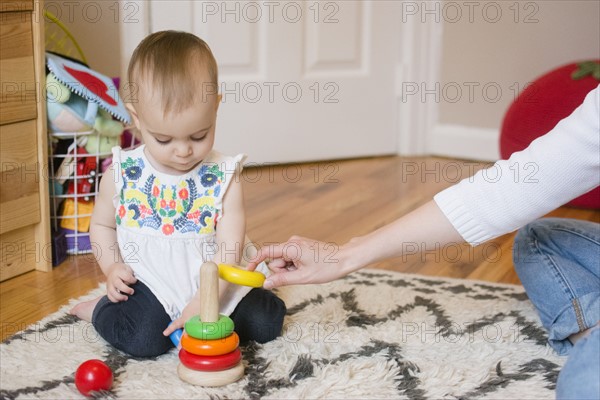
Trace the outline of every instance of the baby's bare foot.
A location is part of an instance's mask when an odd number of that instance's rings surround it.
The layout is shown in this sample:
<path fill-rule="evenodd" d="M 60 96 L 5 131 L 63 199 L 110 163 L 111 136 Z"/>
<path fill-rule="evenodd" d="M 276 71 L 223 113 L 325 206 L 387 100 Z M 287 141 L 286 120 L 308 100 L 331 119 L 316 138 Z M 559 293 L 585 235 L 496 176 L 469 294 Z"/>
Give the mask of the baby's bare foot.
<path fill-rule="evenodd" d="M 92 318 L 93 311 L 95 307 L 101 298 L 102 297 L 98 297 L 98 298 L 88 301 L 80 303 L 74 306 L 69 312 L 69 314 L 76 316 L 81 319 L 86 321 L 91 322 Z"/>

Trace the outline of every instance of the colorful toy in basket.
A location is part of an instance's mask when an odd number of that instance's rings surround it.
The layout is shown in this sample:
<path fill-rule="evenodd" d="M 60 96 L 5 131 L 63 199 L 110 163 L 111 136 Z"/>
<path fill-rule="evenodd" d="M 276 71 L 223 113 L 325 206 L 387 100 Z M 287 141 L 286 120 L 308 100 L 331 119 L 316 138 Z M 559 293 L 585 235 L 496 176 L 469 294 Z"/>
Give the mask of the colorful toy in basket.
<path fill-rule="evenodd" d="M 118 121 L 112 119 L 109 113 L 102 109 L 99 109 L 99 115 L 95 118 L 94 129 L 99 135 L 89 135 L 85 144 L 85 148 L 89 154 L 98 154 L 104 157 L 110 155 L 113 147 L 121 145 L 121 136 L 124 131 L 124 125 Z"/>
<path fill-rule="evenodd" d="M 120 144 L 120 137 L 124 130 L 124 123 L 129 123 L 130 118 L 118 94 L 117 89 L 109 78 L 90 69 L 83 65 L 63 58 L 48 52 L 46 56 L 49 73 L 46 80 L 48 128 L 55 138 L 65 137 L 70 138 L 79 135 L 86 135 L 81 144 L 89 154 L 104 156 L 109 155 L 112 147 Z M 113 116 L 119 119 L 114 121 Z M 105 94 L 97 95 L 96 92 Z"/>
<path fill-rule="evenodd" d="M 119 95 L 116 87 L 111 79 L 83 65 L 51 53 L 46 53 L 47 66 L 51 76 L 47 82 L 48 97 L 48 105 L 54 109 L 49 111 L 49 125 L 52 130 L 61 126 L 67 120 L 69 125 L 74 122 L 69 117 L 79 121 L 80 125 L 86 124 L 93 127 L 95 123 L 99 107 L 125 124 L 130 124 L 130 117 Z M 59 129 L 63 132 L 78 132 L 78 129 Z"/>
<path fill-rule="evenodd" d="M 75 174 L 76 179 L 69 181 L 67 193 L 69 194 L 76 195 L 77 198 L 82 197 L 82 200 L 87 201 L 91 200 L 90 194 L 96 191 L 95 186 L 95 182 L 97 174 L 97 160 L 95 155 L 89 156 L 87 151 L 83 148 L 78 148 L 77 153 L 77 159 L 75 171 L 70 171 L 66 173 Z M 61 166 L 65 164 L 64 162 Z"/>
<path fill-rule="evenodd" d="M 107 138 L 112 145 L 118 145 L 120 140 L 120 136 L 124 130 L 123 123 L 113 119 L 110 113 L 103 109 L 99 109 L 97 103 L 85 99 L 77 94 L 70 91 L 68 87 L 62 84 L 53 73 L 49 73 L 46 78 L 46 83 L 47 101 L 46 105 L 47 111 L 48 127 L 51 133 L 88 133 L 93 129 L 99 134 L 100 138 Z M 97 145 L 89 143 L 86 146 L 90 149 L 89 153 L 97 153 Z M 103 142 L 97 140 L 93 143 Z M 89 140 L 93 140 L 91 136 Z"/>
<path fill-rule="evenodd" d="M 53 74 L 49 73 L 46 78 L 46 85 L 47 101 L 46 105 L 47 113 L 48 127 L 51 132 L 64 132 L 79 133 L 91 131 L 93 127 L 98 110 L 98 104 L 91 101 L 87 101 L 83 98 L 71 92 L 66 86 L 59 82 Z"/>
<path fill-rule="evenodd" d="M 125 125 L 130 122 L 130 117 L 119 95 L 113 80 L 89 68 L 82 63 L 47 52 L 46 59 L 48 73 L 46 82 L 48 127 L 52 144 L 50 158 L 52 169 L 50 196 L 53 208 L 54 229 L 57 235 L 61 235 L 66 238 L 67 252 L 71 254 L 90 251 L 89 229 L 91 213 L 99 179 L 105 159 L 110 157 L 112 147 L 120 144 Z"/>
<path fill-rule="evenodd" d="M 60 227 L 68 230 L 80 232 L 89 232 L 89 230 L 93 208 L 93 203 L 71 198 L 68 198 L 63 201 L 61 214 Z"/>
<path fill-rule="evenodd" d="M 178 367 L 178 376 L 184 381 L 194 385 L 211 387 L 222 386 L 232 383 L 242 378 L 244 374 L 244 369 L 241 352 L 239 348 L 239 337 L 234 331 L 234 322 L 227 316 L 219 314 L 219 299 L 218 294 L 219 276 L 232 283 L 256 287 L 261 286 L 264 281 L 265 277 L 262 273 L 254 271 L 248 271 L 229 265 L 222 264 L 218 266 L 211 262 L 207 262 L 202 265 L 200 272 L 200 288 L 201 302 L 200 315 L 193 317 L 185 323 L 185 331 L 180 338 L 181 349 L 179 353 L 180 363 Z M 177 346 L 179 333 L 175 333 L 170 337 Z"/>

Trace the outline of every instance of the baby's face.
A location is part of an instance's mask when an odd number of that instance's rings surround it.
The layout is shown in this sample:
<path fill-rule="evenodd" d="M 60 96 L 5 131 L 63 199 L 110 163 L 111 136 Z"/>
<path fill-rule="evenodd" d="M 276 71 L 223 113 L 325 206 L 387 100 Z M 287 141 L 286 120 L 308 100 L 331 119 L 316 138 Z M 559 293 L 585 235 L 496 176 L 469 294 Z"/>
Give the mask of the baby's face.
<path fill-rule="evenodd" d="M 179 112 L 171 112 L 164 117 L 160 100 L 144 95 L 144 90 L 141 89 L 138 103 L 134 104 L 132 112 L 134 121 L 146 146 L 145 152 L 155 168 L 162 172 L 177 175 L 188 172 L 201 162 L 213 148 L 215 137 L 216 117 L 219 104 L 219 97 L 215 94 L 201 96 L 186 110 Z"/>

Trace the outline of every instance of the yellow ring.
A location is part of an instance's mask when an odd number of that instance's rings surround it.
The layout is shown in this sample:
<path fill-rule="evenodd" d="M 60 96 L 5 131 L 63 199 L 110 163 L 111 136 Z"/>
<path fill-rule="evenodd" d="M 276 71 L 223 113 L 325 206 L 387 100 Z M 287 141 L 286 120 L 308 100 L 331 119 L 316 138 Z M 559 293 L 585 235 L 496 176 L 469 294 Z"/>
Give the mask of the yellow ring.
<path fill-rule="evenodd" d="M 224 264 L 219 264 L 218 268 L 219 272 L 219 277 L 229 282 L 234 284 L 253 287 L 257 288 L 262 286 L 266 278 L 263 274 L 257 271 L 248 271 L 232 265 Z"/>

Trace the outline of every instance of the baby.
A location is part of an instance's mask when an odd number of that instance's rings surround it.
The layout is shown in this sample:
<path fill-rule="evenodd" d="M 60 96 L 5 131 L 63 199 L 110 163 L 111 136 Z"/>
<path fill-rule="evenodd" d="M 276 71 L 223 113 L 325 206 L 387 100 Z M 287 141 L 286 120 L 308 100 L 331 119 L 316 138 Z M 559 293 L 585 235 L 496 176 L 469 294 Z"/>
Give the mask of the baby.
<path fill-rule="evenodd" d="M 133 54 L 129 65 L 128 76 L 134 99 L 127 105 L 144 144 L 133 150 L 113 149 L 113 164 L 101 180 L 91 222 L 91 239 L 98 249 L 96 258 L 107 279 L 107 296 L 76 305 L 70 313 L 92 323 L 101 336 L 115 347 L 134 356 L 146 357 L 159 355 L 174 347 L 168 336 L 200 311 L 199 270 L 204 261 L 239 265 L 245 237 L 245 215 L 241 182 L 239 176 L 244 156 L 228 157 L 213 150 L 217 112 L 222 97 L 217 93 L 218 71 L 212 52 L 204 41 L 190 33 L 164 31 L 150 35 L 141 42 Z M 252 290 L 220 281 L 220 312 L 231 317 L 242 343 L 252 340 L 262 343 L 272 340 L 280 334 L 286 309 L 283 301 L 272 293 L 261 288 Z"/>

